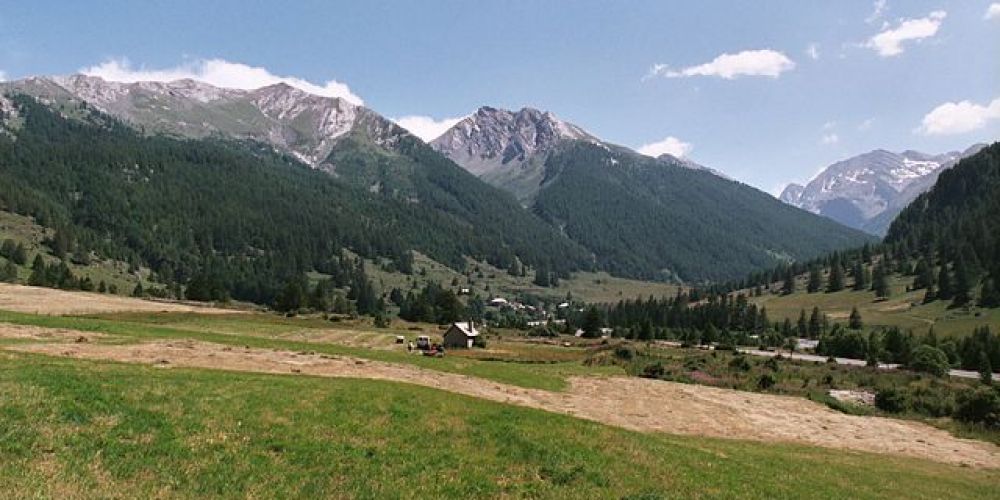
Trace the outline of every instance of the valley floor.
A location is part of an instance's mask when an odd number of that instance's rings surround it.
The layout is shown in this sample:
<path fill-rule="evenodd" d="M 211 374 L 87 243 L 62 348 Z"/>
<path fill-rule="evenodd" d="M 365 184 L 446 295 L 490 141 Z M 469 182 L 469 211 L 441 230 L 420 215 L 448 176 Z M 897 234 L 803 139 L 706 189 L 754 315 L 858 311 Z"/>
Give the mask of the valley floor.
<path fill-rule="evenodd" d="M 148 364 L 163 368 L 186 367 L 266 373 L 373 379 L 415 384 L 474 397 L 565 414 L 631 430 L 766 441 L 782 441 L 871 452 L 905 455 L 953 464 L 1000 468 L 1000 449 L 995 445 L 957 438 L 921 423 L 882 418 L 845 415 L 802 398 L 750 393 L 688 384 L 623 377 L 570 377 L 568 390 L 557 392 L 503 384 L 479 378 L 392 363 L 305 352 L 245 348 L 187 340 L 157 341 L 123 345 L 77 341 L 87 335 L 76 336 L 60 330 L 47 338 L 58 339 L 72 338 L 71 343 L 48 343 L 11 346 L 11 350 L 73 358 Z M 0 328 L 0 337 L 24 337 L 20 327 Z"/>
<path fill-rule="evenodd" d="M 234 497 L 286 496 L 425 497 L 525 496 L 536 497 L 860 497 L 989 498 L 1000 481 L 1000 446 L 961 438 L 919 422 L 839 413 L 807 399 L 628 377 L 611 367 L 584 367 L 574 355 L 583 348 L 505 344 L 489 351 L 497 360 L 476 359 L 455 351 L 440 360 L 407 353 L 394 336 L 416 334 L 410 324 L 380 330 L 313 319 L 286 319 L 259 313 L 203 314 L 187 311 L 151 313 L 144 301 L 123 298 L 112 313 L 84 316 L 50 316 L 0 311 L 0 430 L 0 481 L 13 496 L 211 496 Z M 524 364 L 499 359 L 535 349 L 546 363 Z M 0 288 L 1 301 L 20 291 Z M 421 325 L 420 332 L 433 334 L 435 327 Z"/>

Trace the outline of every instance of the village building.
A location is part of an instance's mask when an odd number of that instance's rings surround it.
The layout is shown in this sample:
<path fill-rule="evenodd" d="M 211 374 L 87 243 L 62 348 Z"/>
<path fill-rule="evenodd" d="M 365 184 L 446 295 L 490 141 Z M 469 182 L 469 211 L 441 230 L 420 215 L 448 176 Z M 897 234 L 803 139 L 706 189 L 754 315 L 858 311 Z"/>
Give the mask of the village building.
<path fill-rule="evenodd" d="M 453 323 L 445 333 L 443 337 L 443 346 L 446 348 L 472 348 L 475 341 L 480 334 L 475 327 L 474 322 L 459 322 Z"/>

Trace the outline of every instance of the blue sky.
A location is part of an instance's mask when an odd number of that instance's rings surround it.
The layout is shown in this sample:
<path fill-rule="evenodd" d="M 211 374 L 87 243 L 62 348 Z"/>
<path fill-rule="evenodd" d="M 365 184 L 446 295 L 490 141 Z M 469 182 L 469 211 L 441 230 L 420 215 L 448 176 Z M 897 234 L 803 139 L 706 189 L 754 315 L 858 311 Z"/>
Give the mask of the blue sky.
<path fill-rule="evenodd" d="M 792 180 L 805 181 L 830 162 L 876 148 L 938 152 L 964 148 L 976 142 L 1000 139 L 1000 5 L 990 1 L 723 2 L 463 1 L 328 2 L 192 1 L 0 1 L 0 70 L 7 79 L 81 71 L 120 77 L 190 75 L 254 82 L 275 75 L 299 78 L 332 95 L 349 95 L 388 117 L 427 117 L 406 122 L 426 135 L 436 121 L 464 116 L 482 105 L 516 108 L 531 106 L 549 110 L 607 140 L 632 147 L 687 153 L 687 157 L 769 192 Z"/>

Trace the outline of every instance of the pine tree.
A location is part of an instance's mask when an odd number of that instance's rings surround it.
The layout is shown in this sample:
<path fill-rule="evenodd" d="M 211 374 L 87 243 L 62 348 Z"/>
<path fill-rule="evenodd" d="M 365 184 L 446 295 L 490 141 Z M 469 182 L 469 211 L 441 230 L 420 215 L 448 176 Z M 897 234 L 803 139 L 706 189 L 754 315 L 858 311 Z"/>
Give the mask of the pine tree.
<path fill-rule="evenodd" d="M 0 271 L 0 281 L 5 282 L 13 282 L 17 280 L 18 275 L 17 268 L 12 261 L 8 261 L 5 265 Z"/>
<path fill-rule="evenodd" d="M 955 295 L 952 287 L 950 274 L 947 268 L 947 264 L 943 263 L 940 268 L 937 280 L 938 289 L 936 297 L 943 300 L 949 300 Z"/>
<path fill-rule="evenodd" d="M 881 262 L 875 268 L 872 281 L 872 290 L 874 291 L 877 298 L 887 298 L 890 294 L 889 290 L 888 279 L 885 267 Z"/>
<path fill-rule="evenodd" d="M 868 286 L 866 273 L 866 269 L 863 263 L 860 260 L 855 263 L 852 273 L 854 281 L 853 286 L 853 291 L 864 291 Z"/>
<path fill-rule="evenodd" d="M 844 289 L 844 281 L 843 270 L 839 258 L 835 258 L 832 263 L 826 293 L 831 293 L 840 291 Z"/>
<path fill-rule="evenodd" d="M 849 328 L 856 330 L 859 330 L 863 328 L 863 324 L 862 319 L 857 307 L 853 307 L 849 319 Z"/>
<path fill-rule="evenodd" d="M 988 277 L 984 282 L 981 292 L 979 302 L 979 306 L 987 308 L 991 308 L 1000 306 L 1000 290 L 998 290 L 997 283 L 992 277 Z"/>
<path fill-rule="evenodd" d="M 32 271 L 27 284 L 35 286 L 44 286 L 48 284 L 47 271 L 47 267 L 41 254 L 36 254 L 36 256 L 31 267 Z"/>
<path fill-rule="evenodd" d="M 809 321 L 808 328 L 808 332 L 809 338 L 818 338 L 822 332 L 822 320 L 820 312 L 818 307 L 814 307 L 811 314 Z"/>
<path fill-rule="evenodd" d="M 822 280 L 822 276 L 819 268 L 815 266 L 810 269 L 809 274 L 807 286 L 807 293 L 816 293 L 821 289 L 823 285 Z"/>
<path fill-rule="evenodd" d="M 535 275 L 533 283 L 538 286 L 543 287 L 549 287 L 551 283 L 550 280 L 550 274 L 547 268 L 543 265 L 539 265 L 535 270 Z"/>
<path fill-rule="evenodd" d="M 969 275 L 963 258 L 956 259 L 954 272 L 955 276 L 955 283 L 953 296 L 952 307 L 961 307 L 966 305 L 971 301 L 970 292 L 971 287 Z"/>
<path fill-rule="evenodd" d="M 869 243 L 865 243 L 862 249 L 862 259 L 865 263 L 870 264 L 872 263 L 872 251 Z"/>
<path fill-rule="evenodd" d="M 596 307 L 592 306 L 586 312 L 582 326 L 583 336 L 587 338 L 599 338 L 601 335 L 601 329 L 603 326 L 603 322 L 600 313 Z"/>
<path fill-rule="evenodd" d="M 926 288 L 934 285 L 934 275 L 932 266 L 928 264 L 927 260 L 922 258 L 918 263 L 915 270 L 916 277 L 913 284 L 913 288 L 916 289 Z"/>
<path fill-rule="evenodd" d="M 18 243 L 15 248 L 13 254 L 9 257 L 15 264 L 20 265 L 25 265 L 27 262 L 27 252 L 25 247 L 23 243 Z"/>
<path fill-rule="evenodd" d="M 797 333 L 799 337 L 806 337 L 808 333 L 808 327 L 805 310 L 801 308 L 799 318 L 797 322 Z"/>
<path fill-rule="evenodd" d="M 784 295 L 792 295 L 795 291 L 795 275 L 793 270 L 790 266 L 786 271 L 783 284 L 781 293 Z"/>

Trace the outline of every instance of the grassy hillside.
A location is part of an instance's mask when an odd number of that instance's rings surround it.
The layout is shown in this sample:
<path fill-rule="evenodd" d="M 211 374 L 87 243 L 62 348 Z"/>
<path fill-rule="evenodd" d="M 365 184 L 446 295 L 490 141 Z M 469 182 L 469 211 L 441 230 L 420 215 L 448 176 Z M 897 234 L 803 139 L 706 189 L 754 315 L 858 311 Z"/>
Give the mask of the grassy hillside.
<path fill-rule="evenodd" d="M 2 353 L 0 389 L 5 401 L 0 427 L 18 430 L 0 442 L 0 482 L 12 497 L 59 496 L 166 496 L 247 496 L 400 498 L 499 496 L 565 498 L 766 497 L 827 498 L 834 497 L 989 498 L 999 479 L 994 471 L 960 468 L 907 459 L 796 446 L 634 433 L 568 417 L 394 383 L 229 373 L 61 360 L 30 355 Z"/>
<path fill-rule="evenodd" d="M 397 287 L 404 291 L 411 288 L 414 282 L 420 287 L 429 282 L 438 284 L 457 292 L 462 288 L 468 288 L 471 294 L 486 298 L 499 296 L 510 299 L 523 295 L 532 295 L 550 302 L 560 302 L 569 298 L 590 303 L 607 303 L 629 298 L 671 296 L 675 294 L 680 286 L 667 283 L 635 280 L 612 276 L 605 272 L 574 272 L 569 279 L 560 279 L 557 286 L 541 287 L 532 283 L 534 277 L 530 272 L 525 276 L 513 276 L 505 269 L 500 269 L 485 262 L 469 259 L 465 267 L 467 272 L 461 273 L 422 254 L 416 253 L 414 259 L 412 276 L 392 271 L 388 261 L 382 260 L 380 266 L 370 259 L 366 263 L 366 274 L 385 292 Z"/>
<path fill-rule="evenodd" d="M 814 307 L 818 307 L 834 321 L 846 324 L 853 307 L 857 307 L 867 328 L 883 326 L 889 327 L 896 326 L 923 336 L 933 326 L 936 334 L 940 336 L 968 336 L 976 326 L 989 325 L 995 329 L 1000 328 L 1000 309 L 968 308 L 949 308 L 948 302 L 938 301 L 923 305 L 924 290 L 907 291 L 914 278 L 895 275 L 890 280 L 891 295 L 887 300 L 876 300 L 875 293 L 869 290 L 856 292 L 849 289 L 832 293 L 821 292 L 806 294 L 806 280 L 804 276 L 798 278 L 797 291 L 789 296 L 774 293 L 751 299 L 754 303 L 767 308 L 768 317 L 773 321 L 782 321 L 787 318 L 794 323 L 798 319 L 801 309 L 808 315 Z"/>
<path fill-rule="evenodd" d="M 30 274 L 30 266 L 35 255 L 40 254 L 47 263 L 52 263 L 58 260 L 45 242 L 53 236 L 54 231 L 37 224 L 32 218 L 0 210 L 0 242 L 8 239 L 24 245 L 29 259 L 26 264 L 18 267 L 18 279 L 25 282 Z M 73 274 L 79 277 L 88 277 L 96 284 L 102 281 L 109 286 L 114 286 L 122 293 L 129 294 L 139 282 L 149 285 L 150 269 L 143 267 L 130 271 L 129 264 L 108 259 L 102 260 L 98 259 L 85 264 L 66 262 Z M 6 265 L 6 259 L 0 255 L 0 265 Z"/>

